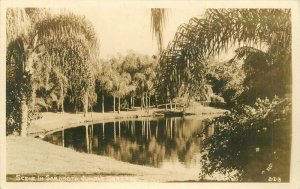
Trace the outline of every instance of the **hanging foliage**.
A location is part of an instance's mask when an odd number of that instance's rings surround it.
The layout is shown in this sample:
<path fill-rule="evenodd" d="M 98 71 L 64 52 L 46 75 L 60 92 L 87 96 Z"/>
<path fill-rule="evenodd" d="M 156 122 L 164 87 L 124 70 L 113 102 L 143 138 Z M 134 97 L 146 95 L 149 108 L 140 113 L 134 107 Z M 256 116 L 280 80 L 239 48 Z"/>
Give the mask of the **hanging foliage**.
<path fill-rule="evenodd" d="M 155 35 L 157 41 L 158 47 L 159 52 L 161 52 L 163 47 L 163 31 L 166 24 L 167 10 L 163 8 L 151 8 L 151 27 L 153 35 Z"/>
<path fill-rule="evenodd" d="M 72 95 L 75 103 L 87 107 L 94 103 L 96 98 L 94 90 L 94 75 L 92 69 L 98 58 L 98 42 L 92 25 L 83 17 L 71 13 L 67 13 L 58 15 L 52 15 L 43 9 L 8 9 L 7 14 L 7 38 L 10 42 L 7 50 L 8 78 L 15 78 L 13 77 L 21 78 L 19 83 L 21 90 L 26 85 L 30 85 L 28 92 L 29 96 L 25 96 L 24 92 L 20 91 L 20 95 L 22 100 L 27 102 L 27 104 L 23 103 L 24 110 L 31 106 L 39 105 L 47 109 L 55 102 L 63 110 L 64 99 L 68 93 Z M 31 112 L 31 110 L 22 112 L 20 106 L 16 105 L 21 113 L 22 120 L 27 119 L 27 112 Z M 14 86 L 13 82 L 17 81 L 9 79 L 9 85 Z M 24 129 L 17 130 L 26 130 L 28 124 L 24 123 Z M 15 92 L 18 90 L 12 87 L 11 92 Z M 20 30 L 17 24 L 21 24 L 22 28 Z M 34 105 L 29 105 L 30 100 Z M 27 23 L 26 28 L 22 27 Z M 18 35 L 18 39 L 13 39 Z M 15 123 L 20 122 L 15 119 Z M 22 29 L 25 29 L 23 34 Z"/>

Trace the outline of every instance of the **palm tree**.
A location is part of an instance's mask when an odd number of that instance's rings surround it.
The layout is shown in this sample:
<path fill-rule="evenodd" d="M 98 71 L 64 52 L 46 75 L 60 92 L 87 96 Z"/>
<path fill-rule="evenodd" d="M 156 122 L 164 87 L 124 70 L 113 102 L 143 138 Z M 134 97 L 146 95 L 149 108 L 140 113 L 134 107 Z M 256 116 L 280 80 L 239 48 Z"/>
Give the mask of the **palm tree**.
<path fill-rule="evenodd" d="M 32 41 L 30 35 L 32 31 L 32 25 L 34 25 L 38 19 L 34 20 L 31 13 L 30 9 L 21 9 L 15 8 L 13 9 L 7 9 L 6 16 L 7 19 L 6 24 L 6 46 L 7 50 L 6 59 L 7 70 L 6 74 L 7 90 L 7 109 L 6 113 L 7 119 L 7 133 L 18 132 L 22 136 L 26 136 L 26 131 L 28 119 L 28 103 L 30 103 L 31 98 L 31 90 L 32 88 L 30 80 L 31 80 L 30 64 L 25 63 L 29 58 L 29 54 L 35 54 L 28 51 Z M 45 9 L 40 9 L 41 14 Z"/>

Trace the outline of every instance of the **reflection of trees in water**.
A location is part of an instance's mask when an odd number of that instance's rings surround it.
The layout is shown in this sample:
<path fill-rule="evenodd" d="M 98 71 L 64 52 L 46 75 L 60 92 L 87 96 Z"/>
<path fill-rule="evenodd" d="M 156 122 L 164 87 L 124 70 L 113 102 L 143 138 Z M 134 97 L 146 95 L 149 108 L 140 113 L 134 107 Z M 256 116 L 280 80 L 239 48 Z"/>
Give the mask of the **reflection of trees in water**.
<path fill-rule="evenodd" d="M 182 162 L 184 162 L 187 167 L 190 167 L 192 159 L 193 159 L 194 155 L 195 152 L 199 151 L 199 144 L 198 142 L 196 143 L 190 140 L 186 141 L 179 138 L 179 139 L 176 140 L 176 144 L 181 143 L 180 146 L 177 151 L 179 160 Z"/>
<path fill-rule="evenodd" d="M 113 157 L 118 160 L 124 161 L 136 164 L 149 165 L 156 167 L 160 167 L 164 161 L 178 161 L 182 162 L 189 168 L 194 155 L 199 151 L 200 140 L 195 136 L 202 128 L 201 120 L 196 120 L 181 118 L 168 118 L 166 119 L 150 120 L 150 119 L 123 121 L 121 122 L 117 121 L 109 123 L 103 123 L 78 127 L 64 130 L 64 135 L 62 135 L 62 131 L 56 132 L 50 135 L 48 135 L 46 140 L 52 143 L 62 145 L 62 140 L 65 147 L 74 149 L 78 151 L 103 155 Z"/>
<path fill-rule="evenodd" d="M 193 138 L 194 133 L 200 129 L 199 125 L 200 121 L 185 120 L 180 118 L 172 118 L 164 120 L 152 121 L 148 120 L 125 122 L 121 122 L 121 127 L 117 128 L 115 132 L 121 133 L 114 142 L 108 139 L 99 147 L 100 154 L 101 154 L 113 157 L 119 160 L 125 161 L 137 164 L 148 165 L 159 167 L 164 160 L 173 161 L 180 161 L 185 163 L 188 167 L 195 152 L 199 150 L 198 141 Z"/>
<path fill-rule="evenodd" d="M 89 152 L 87 151 L 86 138 L 85 127 L 83 126 L 81 126 L 79 127 L 67 129 L 61 131 L 55 132 L 51 134 L 45 136 L 44 140 L 56 145 L 62 146 L 73 149 L 77 151 L 84 152 Z"/>

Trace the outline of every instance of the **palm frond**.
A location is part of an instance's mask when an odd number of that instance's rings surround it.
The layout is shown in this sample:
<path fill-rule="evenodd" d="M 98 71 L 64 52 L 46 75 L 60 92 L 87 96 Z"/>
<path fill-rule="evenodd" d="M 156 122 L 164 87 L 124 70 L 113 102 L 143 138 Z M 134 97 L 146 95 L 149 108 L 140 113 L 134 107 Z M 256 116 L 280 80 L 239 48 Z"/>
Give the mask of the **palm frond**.
<path fill-rule="evenodd" d="M 6 11 L 6 44 L 7 46 L 17 38 L 19 37 L 26 36 L 29 32 L 31 26 L 30 19 L 27 14 L 26 15 L 25 9 L 17 8 L 8 8 Z"/>
<path fill-rule="evenodd" d="M 202 80 L 204 70 L 207 64 L 206 61 L 209 57 L 220 53 L 236 46 L 247 46 L 251 47 L 261 45 L 268 47 L 268 52 L 272 52 L 273 56 L 277 56 L 281 54 L 285 54 L 290 57 L 291 33 L 291 14 L 289 9 L 208 9 L 202 18 L 193 17 L 187 24 L 182 24 L 178 29 L 173 40 L 168 45 L 166 49 L 161 53 L 160 62 L 160 82 L 163 88 L 166 86 L 169 93 L 179 94 L 178 88 L 185 85 L 187 89 L 192 88 L 193 80 L 198 82 Z M 290 62 L 285 63 L 290 65 Z"/>
<path fill-rule="evenodd" d="M 166 22 L 167 13 L 166 9 L 162 8 L 151 8 L 151 29 L 153 34 L 156 38 L 158 46 L 160 53 L 163 47 L 163 32 Z"/>

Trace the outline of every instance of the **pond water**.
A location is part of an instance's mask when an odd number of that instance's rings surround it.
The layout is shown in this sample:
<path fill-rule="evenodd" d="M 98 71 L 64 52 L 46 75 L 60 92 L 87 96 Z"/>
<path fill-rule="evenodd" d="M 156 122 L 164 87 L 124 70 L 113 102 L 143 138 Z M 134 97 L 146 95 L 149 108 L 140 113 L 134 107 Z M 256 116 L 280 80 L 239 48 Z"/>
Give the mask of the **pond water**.
<path fill-rule="evenodd" d="M 169 118 L 161 118 L 141 119 L 100 123 L 65 129 L 48 135 L 43 139 L 51 143 L 73 149 L 77 151 L 82 152 L 102 155 L 111 157 L 117 160 L 128 162 L 134 164 L 143 165 L 165 169 L 189 172 L 195 175 L 195 179 L 198 178 L 200 167 L 200 153 L 202 140 L 205 135 L 212 135 L 214 130 L 210 128 L 199 138 L 199 133 L 203 130 L 205 122 L 202 118 L 188 117 L 183 118 L 179 117 Z"/>
<path fill-rule="evenodd" d="M 223 174 L 224 170 L 234 173 L 242 173 L 240 180 L 247 182 L 289 182 L 290 150 L 290 127 L 286 126 L 278 127 L 271 127 L 268 129 L 247 131 L 248 135 L 221 135 L 218 129 L 211 126 L 207 128 L 207 122 L 204 117 L 190 116 L 184 117 L 162 118 L 148 118 L 82 125 L 74 128 L 70 128 L 62 130 L 46 135 L 44 140 L 54 144 L 73 149 L 80 152 L 101 155 L 111 157 L 117 160 L 131 163 L 175 171 L 181 173 L 189 174 L 193 180 L 199 180 L 199 173 L 211 167 L 212 163 L 222 163 L 222 166 L 211 168 L 219 174 L 215 175 L 208 175 L 207 179 L 232 181 L 237 180 L 231 178 L 230 174 Z M 215 146 L 219 150 L 214 153 L 209 155 L 209 163 L 205 162 L 201 168 L 201 155 L 205 155 L 208 146 L 204 147 L 204 142 L 210 141 L 211 138 L 222 141 L 226 139 L 232 141 L 228 146 Z"/>

